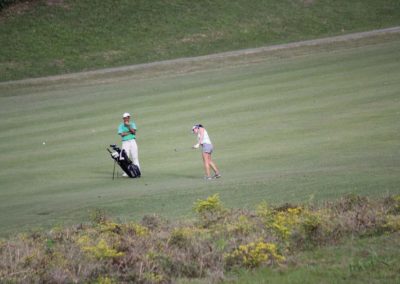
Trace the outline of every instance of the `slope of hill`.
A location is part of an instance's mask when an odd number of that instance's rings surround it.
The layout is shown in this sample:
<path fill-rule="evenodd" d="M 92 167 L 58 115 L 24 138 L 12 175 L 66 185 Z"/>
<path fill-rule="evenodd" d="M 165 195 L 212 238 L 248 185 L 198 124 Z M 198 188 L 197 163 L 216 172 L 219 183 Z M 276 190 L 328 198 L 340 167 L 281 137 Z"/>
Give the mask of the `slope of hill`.
<path fill-rule="evenodd" d="M 259 1 L 255 0 L 213 1 L 184 1 L 180 0 L 166 1 L 158 0 L 148 1 L 61 0 L 57 1 L 44 0 L 38 1 L 23 2 L 2 11 L 0 15 L 0 80 L 2 81 L 119 66 L 226 51 L 315 38 L 393 26 L 400 24 L 400 3 L 396 0 L 359 0 L 355 1 L 339 0 L 309 0 Z"/>

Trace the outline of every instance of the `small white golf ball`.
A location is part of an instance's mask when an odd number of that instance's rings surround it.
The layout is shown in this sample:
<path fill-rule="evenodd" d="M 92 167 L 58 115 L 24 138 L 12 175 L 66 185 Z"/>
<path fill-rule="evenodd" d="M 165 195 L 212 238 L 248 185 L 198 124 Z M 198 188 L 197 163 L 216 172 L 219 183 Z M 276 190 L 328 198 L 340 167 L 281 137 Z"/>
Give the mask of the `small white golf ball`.
<path fill-rule="evenodd" d="M 43 142 L 42 144 L 45 145 L 47 143 Z"/>

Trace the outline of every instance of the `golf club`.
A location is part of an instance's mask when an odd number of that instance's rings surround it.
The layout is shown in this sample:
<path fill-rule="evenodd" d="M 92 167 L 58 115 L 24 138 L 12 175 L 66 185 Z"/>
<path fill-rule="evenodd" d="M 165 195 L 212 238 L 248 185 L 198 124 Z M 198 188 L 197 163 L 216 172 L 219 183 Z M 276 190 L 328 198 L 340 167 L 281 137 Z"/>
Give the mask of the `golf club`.
<path fill-rule="evenodd" d="M 194 150 L 193 148 L 189 147 L 181 147 L 179 148 L 174 148 L 174 152 L 184 152 Z"/>

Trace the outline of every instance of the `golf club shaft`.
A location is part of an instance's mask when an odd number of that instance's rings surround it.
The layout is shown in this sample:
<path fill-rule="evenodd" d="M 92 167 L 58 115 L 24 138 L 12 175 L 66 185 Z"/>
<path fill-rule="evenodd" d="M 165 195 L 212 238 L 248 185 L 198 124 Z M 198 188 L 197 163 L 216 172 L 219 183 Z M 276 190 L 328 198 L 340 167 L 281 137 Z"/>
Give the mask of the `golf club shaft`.
<path fill-rule="evenodd" d="M 175 148 L 174 151 L 177 152 L 184 152 L 193 150 L 193 148 L 188 148 L 184 147 L 186 148 Z"/>

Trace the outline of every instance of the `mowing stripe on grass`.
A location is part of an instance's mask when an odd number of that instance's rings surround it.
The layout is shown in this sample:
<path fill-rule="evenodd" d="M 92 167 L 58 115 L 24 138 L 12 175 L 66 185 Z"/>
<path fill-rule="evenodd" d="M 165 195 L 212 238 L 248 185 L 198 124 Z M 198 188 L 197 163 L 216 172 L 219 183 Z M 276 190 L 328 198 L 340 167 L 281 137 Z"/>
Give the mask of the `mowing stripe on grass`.
<path fill-rule="evenodd" d="M 253 206 L 263 200 L 273 203 L 302 202 L 312 198 L 319 200 L 334 198 L 349 192 L 377 196 L 399 192 L 400 138 L 399 112 L 400 68 L 400 37 L 379 38 L 373 43 L 352 45 L 332 46 L 326 49 L 303 49 L 301 53 L 254 57 L 250 60 L 183 74 L 173 69 L 168 76 L 150 75 L 146 78 L 126 77 L 96 84 L 90 81 L 68 82 L 56 84 L 2 88 L 0 99 L 0 224 L 4 235 L 20 230 L 63 223 L 78 223 L 88 219 L 89 211 L 95 208 L 104 208 L 114 217 L 139 219 L 145 214 L 157 213 L 170 218 L 183 218 L 192 216 L 191 208 L 194 201 L 218 192 L 228 207 Z M 111 179 L 113 163 L 105 149 L 108 144 L 118 142 L 117 127 L 125 110 L 131 112 L 138 126 L 138 142 L 143 178 L 137 180 Z M 175 148 L 191 147 L 195 140 L 189 129 L 196 122 L 204 123 L 216 147 L 214 157 L 223 174 L 222 179 L 207 183 L 202 180 L 203 172 L 200 153 L 195 151 L 175 152 Z"/>

